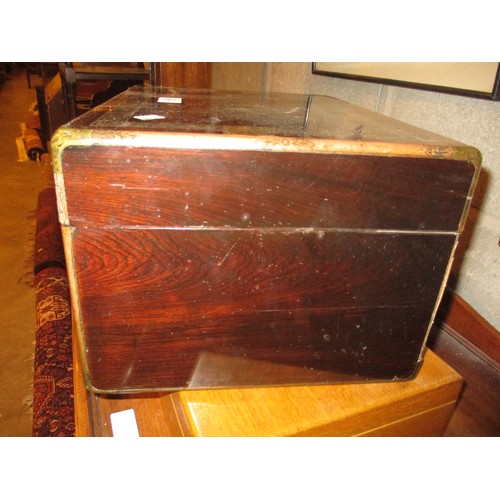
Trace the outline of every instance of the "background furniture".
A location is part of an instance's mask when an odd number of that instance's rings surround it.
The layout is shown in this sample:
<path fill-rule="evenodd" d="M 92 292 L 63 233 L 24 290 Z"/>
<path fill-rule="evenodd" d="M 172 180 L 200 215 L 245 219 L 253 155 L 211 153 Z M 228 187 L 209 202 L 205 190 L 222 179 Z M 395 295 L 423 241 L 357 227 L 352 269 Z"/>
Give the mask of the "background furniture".
<path fill-rule="evenodd" d="M 47 84 L 36 86 L 38 108 L 40 115 L 42 140 L 47 150 L 50 139 L 57 128 L 65 123 L 122 92 L 131 86 L 149 83 L 158 86 L 173 86 L 183 88 L 210 88 L 210 63 L 155 62 L 154 63 L 30 63 L 26 68 L 29 88 L 31 85 L 31 74 L 51 79 Z"/>
<path fill-rule="evenodd" d="M 134 85 L 141 85 L 150 78 L 150 70 L 145 68 L 143 63 L 111 63 L 96 65 L 91 65 L 79 63 L 60 63 L 57 70 L 47 84 L 36 86 L 37 104 L 40 118 L 41 136 L 45 151 L 49 151 L 49 143 L 52 136 L 59 127 L 79 115 L 106 101 Z M 42 74 L 38 64 L 27 68 L 28 81 L 30 86 L 30 74 L 47 76 L 46 71 Z"/>
<path fill-rule="evenodd" d="M 79 84 L 83 82 L 109 82 L 107 86 L 98 88 L 102 94 L 97 100 L 93 94 L 90 100 L 89 109 L 105 101 L 132 86 L 140 84 L 150 79 L 150 71 L 144 67 L 144 63 L 99 63 L 98 65 L 77 63 L 60 63 L 60 73 L 66 90 L 68 107 L 68 113 L 70 120 L 80 114 L 88 109 L 84 107 L 80 113 L 77 106 L 79 94 Z"/>
<path fill-rule="evenodd" d="M 46 86 L 36 86 L 37 102 L 41 128 L 41 137 L 46 151 L 49 151 L 49 143 L 52 136 L 58 128 L 69 120 L 68 106 L 67 101 L 67 94 L 60 74 L 58 72 L 50 81 Z"/>
<path fill-rule="evenodd" d="M 151 64 L 151 81 L 152 85 L 159 86 L 183 88 L 210 88 L 211 68 L 210 63 L 206 62 L 155 62 Z"/>

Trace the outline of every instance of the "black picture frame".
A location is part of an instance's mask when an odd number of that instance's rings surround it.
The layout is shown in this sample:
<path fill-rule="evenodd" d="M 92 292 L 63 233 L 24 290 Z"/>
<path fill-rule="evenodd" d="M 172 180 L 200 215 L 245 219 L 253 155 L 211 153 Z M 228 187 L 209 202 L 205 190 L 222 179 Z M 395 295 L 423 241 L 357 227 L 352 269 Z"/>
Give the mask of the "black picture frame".
<path fill-rule="evenodd" d="M 492 82 L 487 84 L 491 87 L 487 90 L 479 90 L 462 86 L 457 82 L 456 86 L 452 85 L 441 85 L 433 83 L 426 83 L 424 74 L 419 81 L 405 80 L 374 76 L 357 72 L 337 71 L 334 68 L 336 64 L 345 69 L 349 65 L 361 65 L 367 63 L 340 63 L 314 62 L 312 65 L 312 73 L 317 75 L 382 84 L 450 94 L 496 101 L 500 100 L 500 63 L 487 63 L 490 64 L 496 64 L 496 73 Z M 382 71 L 385 65 L 392 70 L 396 64 L 423 64 L 421 63 L 368 63 L 379 65 Z M 452 63 L 464 65 L 485 64 L 483 63 Z M 448 63 L 424 63 L 427 64 L 450 64 Z M 432 81 L 431 77 L 428 81 Z"/>

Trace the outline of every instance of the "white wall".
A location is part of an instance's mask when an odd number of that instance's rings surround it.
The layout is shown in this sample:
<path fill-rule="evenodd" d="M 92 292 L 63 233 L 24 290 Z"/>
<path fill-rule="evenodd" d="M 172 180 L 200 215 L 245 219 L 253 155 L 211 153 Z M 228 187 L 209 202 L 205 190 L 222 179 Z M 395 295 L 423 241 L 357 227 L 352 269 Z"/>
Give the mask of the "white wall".
<path fill-rule="evenodd" d="M 298 63 L 214 63 L 212 84 L 215 88 L 293 92 L 329 95 L 378 112 L 476 147 L 483 154 L 483 166 L 481 176 L 464 234 L 457 250 L 457 257 L 449 285 L 496 328 L 500 329 L 500 126 L 500 103 L 480 99 L 335 78 L 312 74 L 312 62 Z"/>

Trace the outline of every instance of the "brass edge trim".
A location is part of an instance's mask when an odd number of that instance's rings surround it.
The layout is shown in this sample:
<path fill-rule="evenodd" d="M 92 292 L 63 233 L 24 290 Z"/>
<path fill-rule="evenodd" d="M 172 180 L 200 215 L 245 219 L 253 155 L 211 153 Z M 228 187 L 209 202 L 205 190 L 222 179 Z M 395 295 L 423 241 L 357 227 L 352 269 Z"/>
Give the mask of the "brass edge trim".
<path fill-rule="evenodd" d="M 59 220 L 62 225 L 69 226 L 69 218 L 65 191 L 64 178 L 62 170 L 62 157 L 65 147 L 73 143 L 71 138 L 73 137 L 71 130 L 61 127 L 56 131 L 51 140 L 50 146 L 52 165 L 57 202 Z M 77 142 L 81 143 L 81 139 Z"/>
<path fill-rule="evenodd" d="M 53 167 L 55 173 L 62 173 L 62 154 L 64 149 L 70 146 L 90 146 L 94 145 L 105 146 L 143 147 L 181 149 L 230 150 L 249 150 L 275 152 L 318 153 L 333 153 L 413 157 L 417 156 L 440 159 L 452 159 L 470 161 L 477 165 L 482 160 L 479 151 L 469 146 L 440 146 L 434 145 L 375 142 L 314 138 L 236 135 L 171 133 L 146 131 L 114 130 L 96 130 L 72 128 L 63 126 L 54 134 L 51 144 L 53 155 Z"/>
<path fill-rule="evenodd" d="M 65 148 L 72 145 L 91 145 L 92 141 L 89 142 L 89 138 L 92 134 L 92 130 L 74 129 L 63 126 L 56 131 L 52 137 L 50 145 L 51 149 L 52 165 L 54 174 L 62 174 L 62 154 Z"/>
<path fill-rule="evenodd" d="M 225 231 L 255 233 L 266 233 L 270 232 L 288 235 L 299 234 L 315 234 L 320 236 L 324 233 L 377 234 L 414 235 L 427 235 L 431 236 L 454 235 L 459 235 L 458 231 L 450 230 L 437 230 L 431 229 L 427 230 L 409 229 L 377 229 L 365 228 L 356 229 L 348 227 L 320 227 L 316 228 L 306 227 L 240 227 L 214 226 L 171 226 L 121 225 L 117 226 L 111 225 L 95 225 L 91 228 L 107 229 L 110 230 L 134 230 L 139 229 L 153 231 L 188 231 L 221 232 Z"/>
<path fill-rule="evenodd" d="M 470 146 L 462 146 L 455 148 L 455 152 L 453 158 L 453 159 L 458 160 L 469 162 L 473 164 L 476 170 L 476 176 L 478 175 L 482 162 L 482 155 L 479 150 L 474 147 Z"/>
<path fill-rule="evenodd" d="M 77 284 L 72 242 L 71 243 L 73 229 L 62 225 L 61 230 L 66 263 L 68 279 L 70 287 L 70 295 L 72 306 L 73 316 L 73 325 L 76 326 L 76 332 L 73 328 L 73 334 L 75 334 L 80 356 L 79 356 L 84 383 L 88 390 L 89 384 L 88 376 L 89 372 L 86 353 L 86 346 L 83 331 L 83 323 L 81 315 L 81 308 Z"/>
<path fill-rule="evenodd" d="M 473 178 L 471 183 L 462 214 L 462 216 L 459 223 L 458 230 L 461 233 L 464 229 L 465 225 L 472 202 L 474 193 L 478 183 L 481 170 L 481 154 L 477 151 L 479 157 L 475 159 L 471 158 L 467 160 L 474 166 L 475 170 Z"/>
<path fill-rule="evenodd" d="M 62 173 L 54 173 L 54 178 L 55 190 L 57 202 L 58 218 L 61 225 L 67 227 L 69 226 L 69 216 L 67 207 L 64 180 Z"/>

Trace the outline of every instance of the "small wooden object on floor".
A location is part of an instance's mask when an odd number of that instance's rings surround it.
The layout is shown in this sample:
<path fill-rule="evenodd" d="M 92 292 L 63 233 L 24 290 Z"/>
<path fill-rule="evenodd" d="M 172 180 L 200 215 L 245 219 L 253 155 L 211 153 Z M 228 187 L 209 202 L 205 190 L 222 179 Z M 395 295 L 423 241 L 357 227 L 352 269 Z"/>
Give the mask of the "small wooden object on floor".
<path fill-rule="evenodd" d="M 429 349 L 426 353 L 418 377 L 411 381 L 381 383 L 208 390 L 203 390 L 116 396 L 91 393 L 84 388 L 77 349 L 74 349 L 76 436 L 113 436 L 109 414 L 130 409 L 134 410 L 140 435 L 144 437 L 179 436 L 442 436 L 453 413 L 462 384 L 462 378 Z"/>

